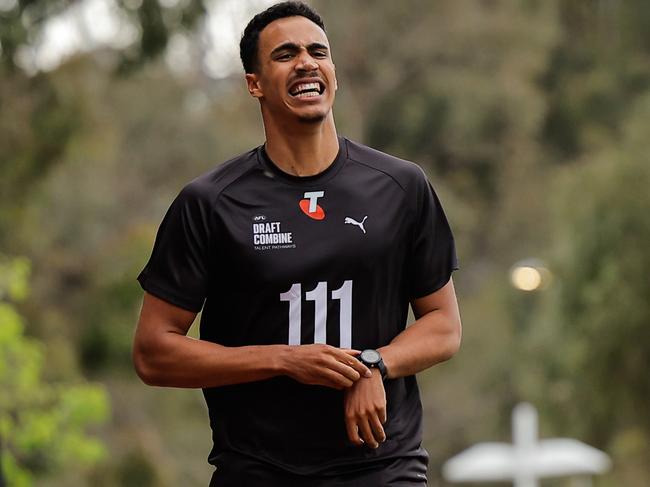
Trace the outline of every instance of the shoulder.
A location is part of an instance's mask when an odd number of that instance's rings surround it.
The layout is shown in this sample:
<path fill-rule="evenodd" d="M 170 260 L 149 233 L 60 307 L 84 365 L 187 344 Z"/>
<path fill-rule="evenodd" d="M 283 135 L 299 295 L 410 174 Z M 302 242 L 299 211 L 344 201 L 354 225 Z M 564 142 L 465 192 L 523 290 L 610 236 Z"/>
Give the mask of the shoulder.
<path fill-rule="evenodd" d="M 226 188 L 259 167 L 258 160 L 258 147 L 246 152 L 228 160 L 209 171 L 199 176 L 184 186 L 179 195 L 180 199 L 195 201 L 212 205 Z"/>
<path fill-rule="evenodd" d="M 415 163 L 380 151 L 345 138 L 346 143 L 348 160 L 364 166 L 371 170 L 382 172 L 388 177 L 392 178 L 404 191 L 410 191 L 427 183 L 427 178 L 421 167 Z"/>

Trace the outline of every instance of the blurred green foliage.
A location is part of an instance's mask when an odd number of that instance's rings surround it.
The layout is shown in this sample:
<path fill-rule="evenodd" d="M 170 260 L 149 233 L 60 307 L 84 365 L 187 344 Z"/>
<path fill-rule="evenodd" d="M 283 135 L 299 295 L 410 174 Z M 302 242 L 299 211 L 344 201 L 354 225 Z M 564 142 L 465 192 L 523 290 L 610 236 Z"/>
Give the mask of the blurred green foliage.
<path fill-rule="evenodd" d="M 455 232 L 462 269 L 455 277 L 465 328 L 463 346 L 457 358 L 420 375 L 425 413 L 425 445 L 431 454 L 430 486 L 446 485 L 438 472 L 443 461 L 476 441 L 509 440 L 511 406 L 524 399 L 533 402 L 540 410 L 541 436 L 573 436 L 608 452 L 614 459 L 614 470 L 594 483 L 600 487 L 646 487 L 650 482 L 647 464 L 650 457 L 650 381 L 649 290 L 650 260 L 645 247 L 650 240 L 648 155 L 650 148 L 650 3 L 645 1 L 559 0 L 406 0 L 311 1 L 326 20 L 339 82 L 335 112 L 340 133 L 423 165 L 440 195 Z M 211 80 L 197 68 L 179 76 L 159 58 L 172 34 L 198 24 L 205 7 L 199 2 L 156 2 L 120 1 L 120 7 L 142 30 L 137 43 L 115 54 L 120 62 L 105 64 L 105 51 L 76 56 L 54 71 L 30 76 L 16 68 L 11 50 L 69 2 L 18 2 L 14 10 L 0 13 L 3 66 L 0 75 L 0 247 L 6 253 L 30 258 L 0 269 L 4 301 L 12 303 L 9 321 L 24 315 L 28 338 L 16 327 L 12 333 L 31 344 L 37 338 L 48 346 L 35 347 L 33 369 L 46 362 L 41 381 L 75 382 L 82 376 L 102 382 L 110 393 L 113 413 L 109 429 L 100 430 L 111 454 L 93 468 L 69 468 L 41 482 L 47 487 L 67 485 L 206 485 L 211 470 L 205 461 L 210 441 L 205 407 L 200 392 L 142 387 L 131 368 L 130 345 L 141 297 L 135 277 L 148 258 L 157 226 L 174 195 L 191 178 L 263 141 L 257 105 L 248 95 L 241 76 Z M 544 259 L 554 276 L 548 290 L 527 295 L 511 287 L 507 275 L 513 263 L 528 256 Z M 27 443 L 41 441 L 59 420 L 45 412 Z M 20 19 L 29 8 L 40 21 L 24 25 Z M 25 277 L 32 267 L 32 293 L 26 298 Z M 543 482 L 544 487 L 568 485 L 562 480 Z M 26 469 L 44 464 L 34 455 Z"/>
<path fill-rule="evenodd" d="M 562 242 L 554 258 L 558 284 L 546 301 L 546 312 L 541 315 L 534 333 L 529 334 L 528 340 L 538 361 L 536 375 L 539 380 L 521 384 L 527 395 L 546 405 L 560 431 L 570 431 L 611 453 L 619 470 L 606 485 L 642 485 L 650 456 L 650 418 L 646 412 L 650 403 L 650 383 L 647 372 L 650 368 L 650 303 L 648 299 L 650 259 L 646 246 L 650 239 L 650 221 L 647 216 L 650 208 L 650 166 L 641 162 L 650 149 L 650 97 L 647 93 L 628 113 L 618 143 L 604 151 L 586 155 L 584 164 L 562 177 L 558 201 L 555 207 L 558 239 Z"/>
<path fill-rule="evenodd" d="M 2 295 L 0 302 L 0 388 L 2 392 L 0 399 L 0 478 L 6 481 L 6 485 L 19 487 L 32 485 L 35 478 L 74 465 L 74 469 L 84 469 L 95 464 L 105 457 L 106 451 L 101 441 L 86 434 L 87 427 L 105 422 L 109 416 L 109 402 L 106 391 L 102 385 L 53 383 L 43 379 L 44 356 L 42 343 L 24 335 L 24 322 L 12 303 L 27 298 L 28 288 L 29 262 L 25 259 L 11 259 L 3 258 L 0 262 L 0 291 Z"/>

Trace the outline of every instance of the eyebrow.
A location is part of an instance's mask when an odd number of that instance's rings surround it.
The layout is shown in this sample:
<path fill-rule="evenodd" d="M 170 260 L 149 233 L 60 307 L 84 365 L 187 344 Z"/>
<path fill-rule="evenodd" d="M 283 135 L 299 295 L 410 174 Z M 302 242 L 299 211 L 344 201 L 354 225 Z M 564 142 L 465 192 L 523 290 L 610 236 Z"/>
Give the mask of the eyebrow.
<path fill-rule="evenodd" d="M 281 51 L 300 51 L 301 46 L 295 43 L 291 42 L 286 42 L 275 48 L 271 52 L 271 57 Z M 321 43 L 315 42 L 306 46 L 308 51 L 320 50 L 324 50 L 328 51 L 329 47 Z"/>

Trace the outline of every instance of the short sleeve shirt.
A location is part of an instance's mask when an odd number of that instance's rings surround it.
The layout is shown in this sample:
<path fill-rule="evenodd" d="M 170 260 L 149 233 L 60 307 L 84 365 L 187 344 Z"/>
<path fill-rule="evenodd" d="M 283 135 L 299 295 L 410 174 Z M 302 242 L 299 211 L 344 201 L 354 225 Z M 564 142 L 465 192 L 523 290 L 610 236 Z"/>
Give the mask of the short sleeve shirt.
<path fill-rule="evenodd" d="M 151 258 L 138 278 L 144 290 L 175 305 L 196 312 L 202 310 L 200 338 L 227 346 L 326 343 L 340 348 L 373 349 L 388 345 L 406 326 L 409 300 L 430 294 L 446 284 L 457 265 L 453 236 L 437 195 L 419 166 L 339 137 L 339 154 L 326 170 L 314 176 L 298 177 L 284 173 L 270 160 L 261 146 L 225 163 L 188 184 L 174 200 L 159 229 Z M 415 376 L 385 381 L 388 413 L 386 442 L 375 450 L 353 446 L 347 438 L 343 414 L 343 392 L 328 388 L 305 385 L 284 376 L 262 381 L 204 389 L 215 444 L 208 460 L 215 465 L 228 453 L 247 455 L 297 473 L 335 473 L 379 459 L 408 455 L 420 448 L 422 411 Z"/>

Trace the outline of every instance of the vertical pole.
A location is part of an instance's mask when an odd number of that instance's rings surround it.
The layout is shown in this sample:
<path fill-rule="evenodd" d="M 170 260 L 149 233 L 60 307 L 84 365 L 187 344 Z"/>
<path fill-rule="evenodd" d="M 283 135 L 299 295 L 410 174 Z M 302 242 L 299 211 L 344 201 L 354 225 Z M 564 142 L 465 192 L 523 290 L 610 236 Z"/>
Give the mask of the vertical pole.
<path fill-rule="evenodd" d="M 530 403 L 520 403 L 514 408 L 512 419 L 513 441 L 515 462 L 514 479 L 514 487 L 539 487 L 539 483 L 534 469 L 535 455 L 538 442 L 538 419 L 536 410 Z"/>

